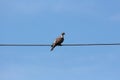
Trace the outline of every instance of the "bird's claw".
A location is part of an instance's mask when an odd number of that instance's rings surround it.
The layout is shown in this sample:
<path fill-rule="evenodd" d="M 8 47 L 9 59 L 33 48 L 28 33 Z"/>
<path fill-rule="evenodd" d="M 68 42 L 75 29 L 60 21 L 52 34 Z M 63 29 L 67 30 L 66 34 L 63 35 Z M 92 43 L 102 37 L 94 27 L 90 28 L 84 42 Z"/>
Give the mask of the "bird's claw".
<path fill-rule="evenodd" d="M 60 46 L 62 46 L 62 44 L 57 45 Z"/>

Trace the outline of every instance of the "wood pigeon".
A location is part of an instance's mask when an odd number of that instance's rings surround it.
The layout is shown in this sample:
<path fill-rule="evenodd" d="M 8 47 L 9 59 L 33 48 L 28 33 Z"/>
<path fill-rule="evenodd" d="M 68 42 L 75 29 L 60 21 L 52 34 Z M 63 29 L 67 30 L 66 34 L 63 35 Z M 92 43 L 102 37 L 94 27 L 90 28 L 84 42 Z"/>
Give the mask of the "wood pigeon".
<path fill-rule="evenodd" d="M 51 46 L 51 51 L 57 46 L 61 46 L 61 44 L 64 40 L 64 37 L 65 33 L 64 32 L 57 38 L 56 39 Z"/>

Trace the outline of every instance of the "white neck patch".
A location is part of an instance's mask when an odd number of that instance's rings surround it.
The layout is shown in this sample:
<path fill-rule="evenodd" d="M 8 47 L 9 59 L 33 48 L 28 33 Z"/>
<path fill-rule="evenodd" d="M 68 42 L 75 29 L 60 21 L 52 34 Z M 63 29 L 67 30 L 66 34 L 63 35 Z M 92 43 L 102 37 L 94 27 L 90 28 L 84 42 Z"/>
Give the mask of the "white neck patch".
<path fill-rule="evenodd" d="M 62 38 L 64 38 L 64 35 L 59 36 Z"/>

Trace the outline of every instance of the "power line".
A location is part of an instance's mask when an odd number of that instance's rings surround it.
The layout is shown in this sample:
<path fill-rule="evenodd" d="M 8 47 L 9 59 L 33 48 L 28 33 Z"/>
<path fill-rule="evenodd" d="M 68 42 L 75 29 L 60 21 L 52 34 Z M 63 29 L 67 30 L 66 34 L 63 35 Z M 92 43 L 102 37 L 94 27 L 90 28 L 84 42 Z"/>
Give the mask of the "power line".
<path fill-rule="evenodd" d="M 93 44 L 62 44 L 62 46 L 120 46 L 120 43 L 103 43 L 95 44 L 97 43 Z M 51 44 L 0 44 L 0 46 L 51 46 Z"/>
<path fill-rule="evenodd" d="M 120 43 L 101 43 L 97 44 L 65 44 L 62 46 L 111 46 L 120 45 Z"/>
<path fill-rule="evenodd" d="M 51 46 L 51 44 L 0 44 L 0 46 Z"/>

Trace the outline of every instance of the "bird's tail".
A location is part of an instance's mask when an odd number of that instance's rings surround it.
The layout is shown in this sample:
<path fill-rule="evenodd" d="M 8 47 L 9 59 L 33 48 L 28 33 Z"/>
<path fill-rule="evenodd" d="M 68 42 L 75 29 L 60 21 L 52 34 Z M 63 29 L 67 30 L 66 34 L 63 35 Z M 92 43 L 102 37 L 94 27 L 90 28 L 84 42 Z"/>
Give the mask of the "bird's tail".
<path fill-rule="evenodd" d="M 50 51 L 53 51 L 54 47 L 52 47 Z"/>
<path fill-rule="evenodd" d="M 51 44 L 51 50 L 49 51 L 53 51 L 53 50 L 55 47 L 54 43 L 52 46 Z"/>

